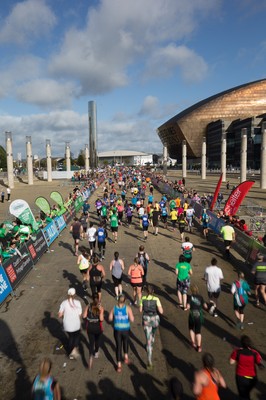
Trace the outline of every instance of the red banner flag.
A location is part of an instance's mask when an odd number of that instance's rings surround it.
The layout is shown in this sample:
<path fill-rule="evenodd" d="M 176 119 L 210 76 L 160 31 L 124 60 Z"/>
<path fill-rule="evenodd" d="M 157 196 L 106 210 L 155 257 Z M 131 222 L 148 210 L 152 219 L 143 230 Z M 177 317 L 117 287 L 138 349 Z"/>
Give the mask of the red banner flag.
<path fill-rule="evenodd" d="M 218 181 L 215 191 L 212 201 L 211 205 L 210 206 L 210 210 L 212 211 L 216 203 L 219 192 L 221 186 L 223 173 L 221 173 L 221 175 Z"/>
<path fill-rule="evenodd" d="M 238 209 L 246 195 L 253 185 L 254 185 L 255 181 L 247 181 L 240 183 L 231 193 L 225 205 L 224 210 L 225 215 L 229 216 L 233 216 L 237 213 Z"/>

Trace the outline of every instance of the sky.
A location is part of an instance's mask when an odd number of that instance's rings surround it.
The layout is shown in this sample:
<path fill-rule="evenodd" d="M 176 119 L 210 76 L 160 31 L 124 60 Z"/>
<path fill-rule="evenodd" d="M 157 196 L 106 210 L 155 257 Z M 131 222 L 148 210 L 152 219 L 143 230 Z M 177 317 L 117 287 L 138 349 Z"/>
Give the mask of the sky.
<path fill-rule="evenodd" d="M 52 156 L 63 156 L 65 152 L 65 142 L 70 142 L 70 148 L 75 157 L 89 142 L 88 119 L 88 101 L 95 101 L 97 109 L 98 152 L 113 150 L 133 150 L 151 153 L 162 153 L 162 145 L 156 131 L 159 126 L 175 115 L 203 99 L 238 85 L 265 78 L 266 74 L 266 32 L 265 28 L 266 0 L 74 0 L 0 0 L 0 119 L 1 145 L 5 148 L 5 131 L 11 131 L 13 140 L 13 156 L 16 160 L 19 152 L 25 159 L 26 147 L 26 136 L 31 136 L 33 154 L 43 158 L 46 153 L 45 144 L 47 139 L 51 140 Z"/>

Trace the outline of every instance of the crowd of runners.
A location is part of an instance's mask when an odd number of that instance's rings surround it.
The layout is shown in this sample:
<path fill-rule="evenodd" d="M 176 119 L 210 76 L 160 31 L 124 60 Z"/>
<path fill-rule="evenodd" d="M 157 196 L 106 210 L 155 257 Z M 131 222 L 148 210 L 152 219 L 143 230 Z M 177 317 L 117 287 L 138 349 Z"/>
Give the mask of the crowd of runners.
<path fill-rule="evenodd" d="M 196 212 L 189 202 L 189 198 L 182 195 L 186 191 L 184 179 L 176 184 L 179 189 L 176 198 L 169 198 L 164 194 L 155 193 L 152 176 L 130 168 L 110 170 L 103 185 L 98 190 L 95 204 L 84 203 L 81 216 L 74 218 L 70 231 L 73 237 L 74 253 L 84 292 L 92 298 L 84 310 L 73 286 L 67 290 L 67 298 L 60 305 L 58 317 L 63 319 L 64 329 L 68 336 L 68 357 L 76 360 L 79 356 L 79 345 L 82 319 L 85 321 L 89 344 L 89 354 L 88 368 L 92 369 L 94 360 L 98 358 L 103 336 L 104 313 L 108 311 L 108 321 L 113 324 L 117 363 L 116 368 L 117 373 L 121 373 L 123 364 L 129 364 L 129 332 L 136 313 L 141 313 L 143 329 L 146 336 L 147 370 L 153 369 L 153 353 L 156 331 L 160 324 L 160 318 L 164 312 L 160 299 L 156 293 L 148 274 L 150 257 L 145 248 L 149 235 L 160 236 L 159 230 L 167 230 L 180 239 L 180 250 L 179 259 L 175 267 L 176 273 L 177 306 L 188 313 L 188 328 L 191 345 L 197 352 L 202 353 L 202 342 L 201 329 L 204 319 L 204 309 L 216 319 L 219 315 L 219 299 L 223 277 L 223 271 L 217 264 L 217 259 L 212 256 L 210 265 L 205 270 L 203 278 L 206 282 L 208 302 L 204 300 L 195 281 L 191 281 L 193 270 L 191 262 L 196 250 L 190 238 Z M 263 368 L 263 363 L 259 352 L 252 347 L 251 339 L 246 335 L 242 335 L 240 348 L 234 350 L 229 358 L 231 364 L 236 364 L 236 382 L 240 399 L 250 399 L 250 392 L 257 382 L 256 366 Z M 203 368 L 195 374 L 195 379 L 192 390 L 197 399 L 214 400 L 219 399 L 218 391 L 219 387 L 226 388 L 226 383 L 220 371 L 216 368 L 213 356 L 207 352 L 202 355 Z M 231 285 L 231 294 L 234 300 L 234 310 L 236 318 L 236 327 L 241 330 L 245 329 L 244 320 L 244 313 L 251 291 L 242 271 Z M 131 265 L 127 268 L 119 253 L 120 226 L 130 230 L 133 224 L 142 230 L 142 244 L 136 248 L 136 253 Z M 44 360 L 33 386 L 33 392 L 42 386 L 53 393 L 55 399 L 60 399 L 60 389 L 50 374 L 51 365 L 49 360 Z M 252 271 L 255 276 L 255 290 L 256 304 L 266 303 L 265 287 L 266 283 L 266 262 L 260 254 Z M 110 272 L 113 283 L 113 295 L 116 299 L 116 305 L 106 310 L 104 304 L 109 304 L 108 294 L 102 295 L 102 286 L 107 273 Z M 228 220 L 221 232 L 225 245 L 225 257 L 230 259 L 230 244 L 236 239 L 234 229 Z M 209 232 L 207 206 L 198 221 L 202 226 L 202 232 L 207 239 Z M 116 250 L 109 265 L 103 266 L 109 241 L 116 245 Z M 174 398 L 182 398 L 182 384 L 175 381 L 171 383 Z M 129 280 L 132 290 L 132 295 L 129 303 L 122 286 Z"/>

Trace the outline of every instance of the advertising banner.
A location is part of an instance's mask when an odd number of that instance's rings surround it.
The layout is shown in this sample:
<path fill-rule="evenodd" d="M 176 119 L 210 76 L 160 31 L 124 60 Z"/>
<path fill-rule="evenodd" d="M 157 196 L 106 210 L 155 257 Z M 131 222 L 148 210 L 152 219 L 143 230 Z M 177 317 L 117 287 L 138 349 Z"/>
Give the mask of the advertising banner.
<path fill-rule="evenodd" d="M 248 259 L 248 257 L 252 243 L 253 239 L 245 233 L 239 230 L 240 229 L 235 229 L 236 236 L 236 240 L 232 243 L 232 247 L 240 256 L 246 260 Z"/>
<path fill-rule="evenodd" d="M 26 245 L 24 244 L 19 250 L 22 256 L 22 257 L 18 255 L 15 255 L 11 258 L 3 263 L 3 267 L 11 285 L 12 289 L 16 288 L 17 286 L 23 279 L 32 268 L 33 267 L 33 263 L 32 259 L 29 254 Z"/>
<path fill-rule="evenodd" d="M 0 264 L 0 305 L 12 291 L 12 288 L 7 277 L 3 267 Z"/>
<path fill-rule="evenodd" d="M 36 240 L 29 240 L 26 244 L 27 247 L 30 255 L 34 264 L 36 264 L 42 255 L 47 251 L 48 247 L 46 240 L 42 231 L 41 230 L 34 236 L 36 236 Z"/>
<path fill-rule="evenodd" d="M 210 210 L 212 211 L 216 203 L 217 199 L 220 189 L 222 182 L 223 173 L 221 173 L 221 175 L 218 181 L 214 194 L 212 202 L 210 206 Z"/>
<path fill-rule="evenodd" d="M 43 233 L 48 246 L 50 246 L 53 242 L 58 236 L 58 234 L 59 234 L 56 226 L 54 220 L 53 220 L 44 228 L 42 230 Z"/>
<path fill-rule="evenodd" d="M 66 223 L 64 217 L 62 216 L 58 216 L 60 217 L 55 217 L 54 220 L 56 226 L 59 233 L 66 227 Z"/>
<path fill-rule="evenodd" d="M 256 182 L 252 181 L 247 181 L 240 183 L 231 193 L 225 205 L 224 210 L 225 215 L 230 216 L 232 216 L 236 214 L 240 205 L 248 192 L 254 184 Z"/>
<path fill-rule="evenodd" d="M 49 203 L 47 199 L 41 196 L 40 195 L 37 199 L 36 197 L 35 203 L 44 214 L 49 215 L 51 214 L 51 208 Z"/>
<path fill-rule="evenodd" d="M 38 230 L 38 225 L 35 220 L 34 216 L 30 208 L 28 203 L 24 200 L 20 199 L 16 199 L 18 200 L 15 200 L 11 203 L 9 208 L 9 212 L 17 218 L 19 218 L 22 223 L 26 225 L 31 225 L 34 231 Z"/>
<path fill-rule="evenodd" d="M 78 212 L 83 205 L 84 201 L 83 202 L 82 196 L 78 196 L 80 197 L 77 197 L 74 203 L 74 207 L 76 212 Z"/>
<path fill-rule="evenodd" d="M 62 215 L 66 210 L 62 196 L 59 192 L 55 191 L 54 191 L 50 193 L 50 197 L 53 201 L 59 205 L 60 209 L 60 211 L 58 211 L 57 215 Z"/>

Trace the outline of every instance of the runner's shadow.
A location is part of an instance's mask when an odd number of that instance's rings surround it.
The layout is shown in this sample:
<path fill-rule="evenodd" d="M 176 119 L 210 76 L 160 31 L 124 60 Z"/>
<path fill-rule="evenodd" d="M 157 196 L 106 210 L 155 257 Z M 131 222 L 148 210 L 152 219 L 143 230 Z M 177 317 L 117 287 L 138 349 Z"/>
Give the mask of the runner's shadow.
<path fill-rule="evenodd" d="M 159 261 L 154 259 L 152 259 L 153 262 L 160 267 L 164 268 L 164 269 L 173 273 L 175 273 L 175 269 L 169 266 L 170 265 L 164 262 Z"/>
<path fill-rule="evenodd" d="M 134 364 L 130 364 L 129 369 L 134 373 L 131 376 L 131 380 L 134 388 L 136 392 L 136 397 L 138 400 L 157 399 L 165 399 L 166 390 L 165 386 L 161 381 L 150 374 L 146 372 L 145 373 L 141 373 Z M 142 392 L 145 391 L 145 393 Z"/>
<path fill-rule="evenodd" d="M 17 345 L 12 333 L 9 327 L 4 320 L 0 320 L 0 331 L 1 333 L 0 346 L 3 360 L 5 356 L 12 361 L 18 365 L 16 372 L 15 387 L 15 396 L 14 400 L 26 400 L 30 398 L 32 384 L 27 373 L 27 369 L 21 356 Z M 5 374 L 1 372 L 1 379 Z M 1 387 L 2 390 L 2 384 Z"/>
<path fill-rule="evenodd" d="M 53 317 L 52 318 L 51 312 L 47 311 L 44 312 L 44 317 L 42 320 L 42 327 L 47 328 L 52 337 L 56 338 L 60 344 L 62 344 L 65 350 L 67 351 L 68 347 L 68 339 L 64 332 L 63 333 L 62 325 L 58 319 Z"/>
<path fill-rule="evenodd" d="M 130 232 L 125 231 L 124 233 L 127 235 L 140 240 L 143 239 L 141 237 L 135 234 L 133 234 Z"/>
<path fill-rule="evenodd" d="M 62 247 L 68 250 L 74 255 L 75 255 L 75 250 L 74 252 L 73 246 L 70 246 L 72 245 L 66 242 L 60 241 L 58 243 L 59 248 L 60 247 Z"/>

